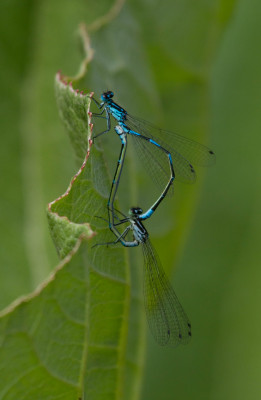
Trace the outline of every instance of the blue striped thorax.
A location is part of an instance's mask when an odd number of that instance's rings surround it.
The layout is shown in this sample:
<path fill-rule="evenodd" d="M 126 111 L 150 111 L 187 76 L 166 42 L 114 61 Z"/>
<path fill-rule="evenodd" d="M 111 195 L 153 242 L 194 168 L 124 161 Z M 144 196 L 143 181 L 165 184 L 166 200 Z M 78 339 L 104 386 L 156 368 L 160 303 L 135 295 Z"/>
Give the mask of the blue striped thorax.
<path fill-rule="evenodd" d="M 107 92 L 102 93 L 101 98 L 102 102 L 107 110 L 117 121 L 122 122 L 126 120 L 127 111 L 121 107 L 116 103 L 112 100 L 112 98 L 114 95 L 115 94 L 111 91 L 107 91 Z"/>

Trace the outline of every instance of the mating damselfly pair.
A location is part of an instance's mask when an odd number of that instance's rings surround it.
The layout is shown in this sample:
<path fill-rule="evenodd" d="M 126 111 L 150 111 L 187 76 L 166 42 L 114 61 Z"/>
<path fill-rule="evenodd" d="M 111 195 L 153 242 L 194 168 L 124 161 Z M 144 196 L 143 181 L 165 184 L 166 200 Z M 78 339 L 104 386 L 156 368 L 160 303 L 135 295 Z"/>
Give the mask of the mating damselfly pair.
<path fill-rule="evenodd" d="M 111 127 L 111 116 L 116 122 L 115 131 L 121 141 L 121 150 L 111 187 L 109 198 L 107 203 L 109 228 L 117 238 L 111 243 L 97 243 L 96 245 L 105 245 L 120 243 L 126 247 L 135 247 L 141 244 L 144 258 L 144 303 L 149 327 L 156 341 L 161 345 L 174 345 L 187 343 L 191 336 L 191 325 L 161 265 L 159 258 L 150 241 L 148 232 L 143 224 L 144 220 L 151 217 L 170 190 L 175 179 L 185 182 L 194 182 L 196 178 L 195 165 L 207 166 L 215 163 L 215 156 L 212 150 L 194 141 L 174 133 L 157 128 L 145 121 L 132 116 L 123 108 L 113 101 L 114 92 L 108 91 L 101 94 L 101 103 L 94 99 L 93 100 L 101 111 L 92 115 L 106 119 L 107 129 L 94 136 L 94 139 L 110 131 Z M 165 186 L 154 203 L 145 212 L 139 207 L 131 207 L 128 217 L 115 208 L 114 204 L 119 185 L 124 163 L 129 138 L 133 138 L 136 151 L 156 183 L 166 182 Z M 124 225 L 124 230 L 118 230 Z M 128 238 L 131 233 L 131 239 Z"/>

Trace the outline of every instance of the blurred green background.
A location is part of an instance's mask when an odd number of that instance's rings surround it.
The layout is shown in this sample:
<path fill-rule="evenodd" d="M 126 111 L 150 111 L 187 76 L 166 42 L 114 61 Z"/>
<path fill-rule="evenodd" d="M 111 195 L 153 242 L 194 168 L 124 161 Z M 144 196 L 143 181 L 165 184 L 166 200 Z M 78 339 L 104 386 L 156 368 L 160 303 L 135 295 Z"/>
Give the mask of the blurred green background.
<path fill-rule="evenodd" d="M 261 4 L 256 0 L 226 1 L 160 0 L 126 1 L 117 18 L 91 35 L 95 56 L 84 84 L 87 90 L 99 92 L 108 88 L 116 91 L 119 102 L 134 114 L 207 144 L 217 153 L 217 163 L 213 168 L 198 172 L 198 182 L 193 187 L 176 183 L 174 198 L 168 199 L 148 228 L 152 233 L 152 240 L 168 273 L 175 268 L 174 287 L 192 323 L 193 337 L 189 346 L 172 349 L 159 348 L 149 335 L 142 399 L 261 399 L 261 326 L 259 314 L 261 273 L 260 269 L 261 199 L 259 154 L 261 142 L 261 51 Z M 64 192 L 77 169 L 70 144 L 58 116 L 53 87 L 54 76 L 58 69 L 69 75 L 76 73 L 83 56 L 77 29 L 80 22 L 91 23 L 110 9 L 111 1 L 64 1 L 2 0 L 0 7 L 1 91 L 0 119 L 1 127 L 0 165 L 1 171 L 1 194 L 0 307 L 5 307 L 17 297 L 34 289 L 58 262 L 49 234 L 45 212 L 46 204 Z M 130 196 L 144 198 L 151 184 L 141 177 Z M 103 140 L 109 162 L 117 157 L 109 147 L 111 136 Z"/>

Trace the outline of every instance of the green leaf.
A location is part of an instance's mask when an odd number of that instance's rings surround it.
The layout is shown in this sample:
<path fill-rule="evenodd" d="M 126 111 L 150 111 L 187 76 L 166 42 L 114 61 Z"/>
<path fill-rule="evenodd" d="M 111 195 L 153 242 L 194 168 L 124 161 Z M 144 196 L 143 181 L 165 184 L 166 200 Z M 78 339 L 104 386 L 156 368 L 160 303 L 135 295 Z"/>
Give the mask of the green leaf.
<path fill-rule="evenodd" d="M 47 281 L 31 295 L 4 311 L 0 324 L 2 346 L 0 352 L 0 370 L 4 378 L 0 384 L 0 398 L 4 397 L 9 399 L 30 397 L 40 399 L 61 397 L 70 399 L 79 397 L 91 399 L 108 399 L 121 398 L 130 386 L 127 397 L 137 392 L 136 373 L 142 358 L 139 341 L 135 354 L 133 345 L 131 364 L 128 359 L 127 347 L 128 341 L 132 342 L 144 332 L 144 325 L 142 321 L 138 322 L 140 311 L 140 301 L 134 300 L 132 307 L 135 313 L 135 321 L 130 320 L 130 291 L 129 268 L 125 250 L 121 247 L 110 249 L 105 246 L 92 247 L 95 242 L 90 241 L 96 234 L 99 244 L 113 240 L 106 222 L 96 217 L 106 218 L 106 207 L 109 183 L 102 153 L 92 145 L 91 136 L 92 125 L 89 120 L 90 97 L 73 90 L 72 86 L 63 81 L 59 73 L 56 78 L 56 90 L 58 104 L 61 116 L 69 132 L 76 156 L 85 155 L 84 161 L 65 194 L 48 205 L 48 217 L 50 230 L 59 256 L 63 261 Z M 19 361 L 16 365 L 15 377 L 5 365 L 11 366 L 17 355 L 17 348 L 20 348 Z M 128 330 L 134 323 L 135 328 L 130 335 Z M 45 389 L 41 390 L 43 381 Z M 28 383 L 33 382 L 32 387 Z M 90 227 L 91 223 L 95 230 Z"/>
<path fill-rule="evenodd" d="M 83 304 L 88 320 L 86 326 L 87 332 L 91 331 L 91 336 L 87 335 L 85 346 L 89 349 L 94 360 L 90 367 L 88 357 L 85 374 L 83 379 L 84 393 L 87 398 L 133 398 L 137 397 L 139 392 L 140 370 L 143 360 L 143 337 L 145 328 L 141 305 L 141 270 L 138 271 L 134 288 L 138 288 L 138 293 L 130 289 L 129 262 L 127 258 L 126 251 L 122 246 L 116 247 L 97 246 L 86 253 L 86 262 L 83 267 L 87 271 L 94 271 L 101 280 L 96 279 L 91 282 L 87 292 L 87 301 Z M 107 201 L 110 185 L 107 171 L 103 158 L 103 152 L 92 145 L 91 134 L 92 124 L 88 121 L 89 135 L 86 135 L 87 117 L 89 113 L 88 109 L 90 98 L 74 91 L 71 86 L 63 82 L 59 73 L 56 78 L 56 92 L 60 113 L 70 134 L 75 153 L 79 159 L 82 151 L 85 155 L 85 159 L 79 171 L 73 179 L 68 191 L 60 198 L 49 205 L 48 217 L 52 235 L 60 257 L 64 257 L 84 231 L 89 232 L 89 223 L 95 227 L 96 238 L 95 243 L 105 243 L 115 240 L 108 228 L 107 217 Z M 107 354 L 109 348 L 117 353 L 113 366 Z M 105 378 L 105 386 L 101 388 L 101 393 L 94 388 L 98 386 L 98 376 L 103 382 Z M 106 384 L 106 369 L 109 369 L 110 389 Z M 106 309 L 106 304 L 111 304 L 111 308 Z M 135 263 L 136 258 L 132 256 L 132 262 Z M 88 369 L 94 369 L 91 374 Z M 106 336 L 109 331 L 109 340 Z"/>
<path fill-rule="evenodd" d="M 122 353 L 126 339 L 126 309 L 129 290 L 129 285 L 123 273 L 117 277 L 96 269 L 96 263 L 88 257 L 86 237 L 80 247 L 80 240 L 47 281 L 38 288 L 36 292 L 2 314 L 0 329 L 1 335 L 0 368 L 1 375 L 0 392 L 0 399 L 34 399 L 44 400 L 48 398 L 78 399 L 79 397 L 93 399 L 108 399 L 115 398 L 115 393 L 119 392 L 122 384 L 122 377 L 118 370 L 123 371 L 124 358 Z M 112 261 L 108 251 L 108 266 Z"/>

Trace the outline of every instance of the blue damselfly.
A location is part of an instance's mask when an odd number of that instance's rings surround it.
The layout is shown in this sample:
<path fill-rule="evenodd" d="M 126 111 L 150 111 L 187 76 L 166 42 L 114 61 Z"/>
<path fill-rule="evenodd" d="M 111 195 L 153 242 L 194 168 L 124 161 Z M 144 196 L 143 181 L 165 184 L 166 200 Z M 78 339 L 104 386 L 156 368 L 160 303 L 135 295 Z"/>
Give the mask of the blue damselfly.
<path fill-rule="evenodd" d="M 123 108 L 113 101 L 114 92 L 108 91 L 101 94 L 101 103 L 94 99 L 93 100 L 100 109 L 100 113 L 93 113 L 94 116 L 106 119 L 107 125 L 107 129 L 96 135 L 94 139 L 103 134 L 107 133 L 111 128 L 111 115 L 117 122 L 117 124 L 127 135 L 133 138 L 135 143 L 138 156 L 144 163 L 145 167 L 157 185 L 162 185 L 162 182 L 167 182 L 166 186 L 158 200 L 157 205 L 163 200 L 172 185 L 174 178 L 187 183 L 191 183 L 195 181 L 196 177 L 196 173 L 193 165 L 208 166 L 215 162 L 215 157 L 214 152 L 207 147 L 173 132 L 162 130 L 143 120 L 132 116 Z M 155 210 L 153 206 L 147 211 L 146 218 L 150 217 Z"/>

